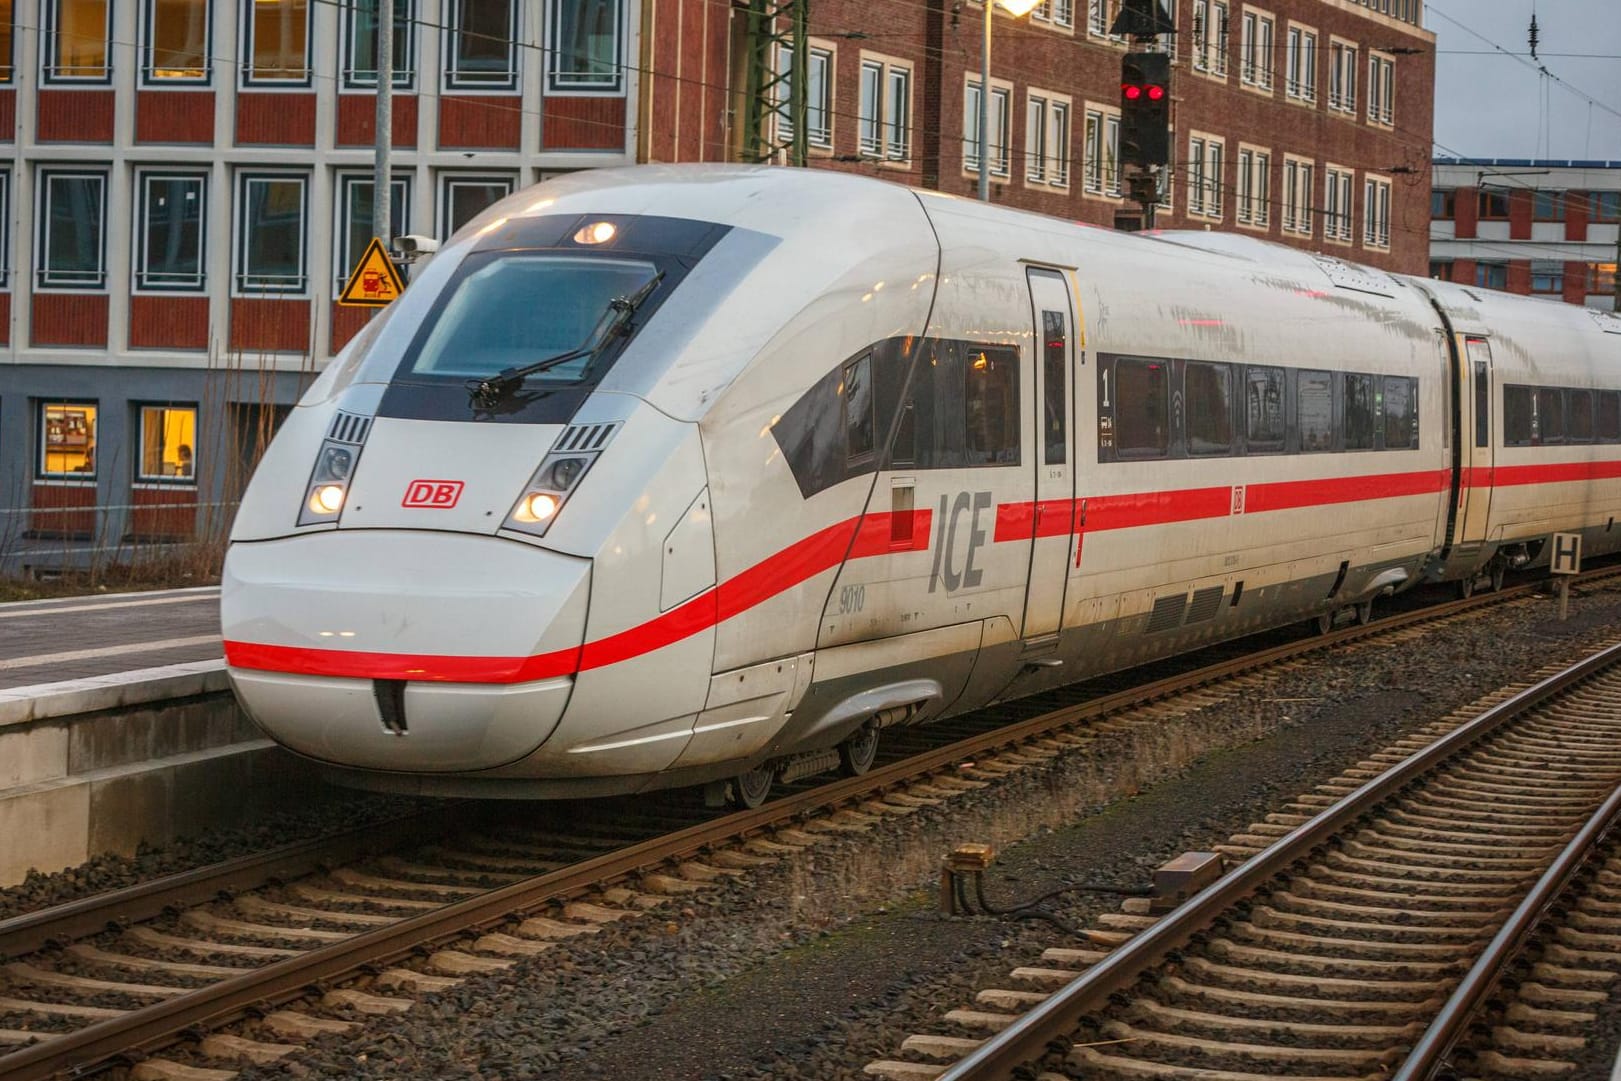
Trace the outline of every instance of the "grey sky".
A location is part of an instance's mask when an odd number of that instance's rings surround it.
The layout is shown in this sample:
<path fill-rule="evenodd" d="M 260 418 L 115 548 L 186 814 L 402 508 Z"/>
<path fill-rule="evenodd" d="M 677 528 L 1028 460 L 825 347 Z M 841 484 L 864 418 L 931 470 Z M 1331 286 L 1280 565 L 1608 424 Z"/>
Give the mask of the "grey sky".
<path fill-rule="evenodd" d="M 1615 0 L 1535 0 L 1541 64 L 1568 86 L 1544 78 L 1528 56 L 1527 35 L 1534 0 L 1426 0 L 1425 26 L 1437 35 L 1435 138 L 1437 154 L 1473 157 L 1492 157 L 1621 160 L 1621 16 Z M 1493 48 L 1493 42 L 1514 55 L 1509 57 Z M 1398 123 L 1401 87 L 1397 87 Z"/>

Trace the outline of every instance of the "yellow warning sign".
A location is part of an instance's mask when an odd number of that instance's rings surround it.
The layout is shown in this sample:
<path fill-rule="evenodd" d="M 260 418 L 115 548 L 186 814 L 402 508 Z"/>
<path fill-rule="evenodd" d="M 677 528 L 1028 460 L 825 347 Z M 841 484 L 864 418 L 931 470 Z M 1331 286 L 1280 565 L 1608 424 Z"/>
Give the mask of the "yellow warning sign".
<path fill-rule="evenodd" d="M 349 278 L 337 302 L 341 306 L 385 307 L 403 292 L 404 285 L 382 242 L 374 237 Z"/>

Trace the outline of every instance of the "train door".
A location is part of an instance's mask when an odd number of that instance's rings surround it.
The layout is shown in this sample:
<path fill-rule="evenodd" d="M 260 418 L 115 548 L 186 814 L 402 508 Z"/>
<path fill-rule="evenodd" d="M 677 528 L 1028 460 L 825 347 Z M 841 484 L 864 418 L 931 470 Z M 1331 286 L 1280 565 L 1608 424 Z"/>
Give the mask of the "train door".
<path fill-rule="evenodd" d="M 1070 434 L 1074 428 L 1069 384 L 1076 335 L 1071 295 L 1063 276 L 1059 271 L 1032 267 L 1026 269 L 1031 298 L 1035 353 L 1033 388 L 1035 471 L 1032 545 L 1022 635 L 1027 643 L 1056 635 L 1061 625 L 1073 529 L 1074 481 Z"/>
<path fill-rule="evenodd" d="M 1469 548 L 1480 545 L 1486 538 L 1492 486 L 1492 411 L 1493 391 L 1492 358 L 1488 340 L 1477 337 L 1466 337 L 1464 354 L 1458 360 L 1462 369 L 1458 383 L 1459 433 L 1459 474 L 1452 546 Z"/>

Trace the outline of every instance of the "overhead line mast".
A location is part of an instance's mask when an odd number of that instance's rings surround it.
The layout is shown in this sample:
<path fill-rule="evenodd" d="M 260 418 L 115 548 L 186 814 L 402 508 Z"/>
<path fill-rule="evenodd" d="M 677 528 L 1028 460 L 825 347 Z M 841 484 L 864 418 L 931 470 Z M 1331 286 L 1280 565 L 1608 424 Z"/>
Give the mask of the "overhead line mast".
<path fill-rule="evenodd" d="M 809 0 L 746 0 L 746 64 L 740 153 L 743 161 L 754 163 L 781 162 L 802 167 L 807 161 L 809 57 L 807 30 Z M 778 54 L 787 54 L 788 64 L 778 63 Z"/>

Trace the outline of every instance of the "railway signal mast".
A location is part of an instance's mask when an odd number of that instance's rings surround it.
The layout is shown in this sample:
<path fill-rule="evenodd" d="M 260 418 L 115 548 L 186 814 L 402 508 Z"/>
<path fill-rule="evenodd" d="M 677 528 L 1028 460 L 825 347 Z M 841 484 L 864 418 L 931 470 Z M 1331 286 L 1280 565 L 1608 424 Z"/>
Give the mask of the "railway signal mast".
<path fill-rule="evenodd" d="M 1170 162 L 1171 57 L 1168 44 L 1162 45 L 1158 39 L 1174 33 L 1174 23 L 1161 0 L 1125 0 L 1109 31 L 1113 36 L 1131 36 L 1137 47 L 1122 58 L 1121 94 L 1120 163 L 1128 171 L 1127 186 L 1132 198 L 1142 209 L 1141 226 L 1152 229 L 1162 181 Z"/>

